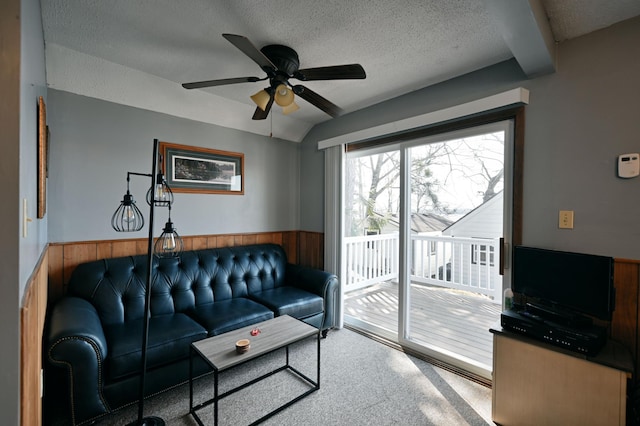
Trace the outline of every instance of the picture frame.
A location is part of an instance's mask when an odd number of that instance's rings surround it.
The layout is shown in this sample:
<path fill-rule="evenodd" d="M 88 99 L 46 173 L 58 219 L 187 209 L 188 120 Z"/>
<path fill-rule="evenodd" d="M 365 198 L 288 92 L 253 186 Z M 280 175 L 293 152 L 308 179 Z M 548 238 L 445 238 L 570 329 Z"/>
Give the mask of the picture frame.
<path fill-rule="evenodd" d="M 38 99 L 38 128 L 37 126 L 38 140 L 37 183 L 37 218 L 40 219 L 44 218 L 46 211 L 47 179 L 48 159 L 48 127 L 46 123 L 46 106 L 43 98 L 41 95 Z"/>
<path fill-rule="evenodd" d="M 161 167 L 167 181 L 173 192 L 239 195 L 244 195 L 244 154 L 200 147 L 189 146 L 167 142 L 159 142 L 159 151 L 162 156 L 162 162 Z"/>

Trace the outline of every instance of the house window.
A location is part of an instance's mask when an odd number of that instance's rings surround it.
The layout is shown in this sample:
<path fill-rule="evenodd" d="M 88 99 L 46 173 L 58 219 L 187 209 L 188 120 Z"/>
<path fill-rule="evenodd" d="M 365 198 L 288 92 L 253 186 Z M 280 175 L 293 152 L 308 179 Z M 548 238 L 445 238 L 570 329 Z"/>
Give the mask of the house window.
<path fill-rule="evenodd" d="M 495 265 L 494 259 L 495 257 L 494 247 L 483 244 L 473 244 L 471 247 L 471 260 L 472 264 L 487 265 L 487 260 L 492 268 Z"/>

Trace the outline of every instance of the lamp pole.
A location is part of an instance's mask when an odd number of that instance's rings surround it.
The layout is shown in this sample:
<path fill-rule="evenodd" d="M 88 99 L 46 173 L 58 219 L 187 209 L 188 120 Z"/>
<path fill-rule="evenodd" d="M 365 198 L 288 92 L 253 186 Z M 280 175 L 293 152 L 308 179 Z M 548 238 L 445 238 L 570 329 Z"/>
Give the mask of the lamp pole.
<path fill-rule="evenodd" d="M 127 426 L 164 426 L 165 423 L 163 419 L 153 416 L 144 418 L 145 375 L 146 376 L 147 353 L 150 315 L 151 288 L 153 273 L 153 233 L 154 221 L 155 199 L 155 193 L 157 174 L 158 144 L 158 140 L 154 138 L 151 180 L 152 178 L 150 201 L 149 230 L 147 254 L 147 273 L 146 280 L 142 346 L 141 359 L 141 375 L 139 392 L 138 419 Z"/>

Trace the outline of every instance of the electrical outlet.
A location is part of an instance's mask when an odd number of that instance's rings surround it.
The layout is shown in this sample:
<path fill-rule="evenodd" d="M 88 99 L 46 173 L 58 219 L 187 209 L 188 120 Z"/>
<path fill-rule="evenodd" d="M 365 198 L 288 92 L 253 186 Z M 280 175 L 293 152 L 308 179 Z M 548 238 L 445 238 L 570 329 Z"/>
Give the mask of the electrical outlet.
<path fill-rule="evenodd" d="M 559 213 L 559 228 L 562 229 L 573 229 L 574 215 L 574 211 L 561 210 Z"/>

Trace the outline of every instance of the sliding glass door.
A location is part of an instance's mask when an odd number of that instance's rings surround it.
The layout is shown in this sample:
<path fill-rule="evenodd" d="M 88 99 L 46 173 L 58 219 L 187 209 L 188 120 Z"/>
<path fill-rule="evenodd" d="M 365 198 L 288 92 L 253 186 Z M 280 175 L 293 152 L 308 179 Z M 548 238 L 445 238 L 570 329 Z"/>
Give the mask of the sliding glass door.
<path fill-rule="evenodd" d="M 344 190 L 345 195 L 343 220 L 344 228 L 343 250 L 344 256 L 343 263 L 346 268 L 346 277 L 343 281 L 344 294 L 347 299 L 344 310 L 346 322 L 361 327 L 389 339 L 397 340 L 399 309 L 398 296 L 399 246 L 400 224 L 399 220 L 400 172 L 400 151 L 396 149 L 388 149 L 381 152 L 367 151 L 348 156 L 345 169 Z"/>
<path fill-rule="evenodd" d="M 385 148 L 357 151 L 347 155 L 344 174 L 344 235 L 342 249 L 345 274 L 343 281 L 345 323 L 382 336 L 483 377 L 490 378 L 492 354 L 491 336 L 487 329 L 498 321 L 502 306 L 503 278 L 500 274 L 500 258 L 503 241 L 510 241 L 512 132 L 510 120 L 407 142 Z"/>

